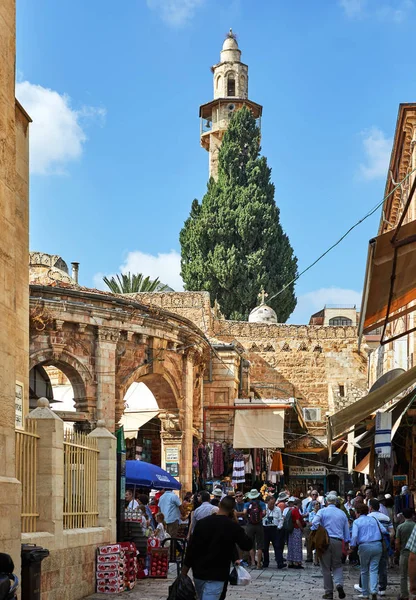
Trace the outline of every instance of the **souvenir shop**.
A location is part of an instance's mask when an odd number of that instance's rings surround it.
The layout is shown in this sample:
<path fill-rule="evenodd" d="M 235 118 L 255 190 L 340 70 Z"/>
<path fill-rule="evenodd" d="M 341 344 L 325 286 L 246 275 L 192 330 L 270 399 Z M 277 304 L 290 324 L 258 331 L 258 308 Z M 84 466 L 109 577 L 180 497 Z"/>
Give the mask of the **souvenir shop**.
<path fill-rule="evenodd" d="M 266 483 L 271 484 L 279 490 L 283 485 L 283 464 L 282 453 L 278 450 L 259 448 L 235 449 L 230 441 L 218 441 L 211 443 L 194 442 L 193 451 L 193 491 L 204 489 L 211 491 L 219 483 L 225 493 L 237 487 L 241 490 L 248 491 L 253 488 L 259 489 Z"/>

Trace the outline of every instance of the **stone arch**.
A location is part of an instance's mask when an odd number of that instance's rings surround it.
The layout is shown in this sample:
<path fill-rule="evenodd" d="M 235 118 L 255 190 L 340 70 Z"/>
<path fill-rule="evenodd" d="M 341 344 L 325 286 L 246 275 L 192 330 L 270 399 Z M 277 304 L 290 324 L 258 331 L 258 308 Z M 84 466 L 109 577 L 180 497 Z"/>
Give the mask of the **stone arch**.
<path fill-rule="evenodd" d="M 225 84 L 226 90 L 225 88 L 226 96 L 229 97 L 235 97 L 236 95 L 236 74 L 232 71 L 228 71 L 225 76 Z"/>
<path fill-rule="evenodd" d="M 216 78 L 215 83 L 215 87 L 216 91 L 219 91 L 221 86 L 222 80 L 222 76 L 220 75 L 219 74 Z"/>
<path fill-rule="evenodd" d="M 124 397 L 131 384 L 135 382 L 140 383 L 144 383 L 152 393 L 156 399 L 159 409 L 175 412 L 179 415 L 179 392 L 175 383 L 166 371 L 164 374 L 152 373 L 148 373 L 137 377 L 137 373 L 133 373 L 131 377 L 116 390 L 116 423 L 120 421 L 124 408 Z"/>
<path fill-rule="evenodd" d="M 66 351 L 56 353 L 50 348 L 38 350 L 30 355 L 29 364 L 29 371 L 36 365 L 47 366 L 54 366 L 63 372 L 70 382 L 73 389 L 75 405 L 76 411 L 81 411 L 88 412 L 91 407 L 89 407 L 88 398 L 95 395 L 95 384 L 92 375 L 88 369 L 77 357 Z"/>

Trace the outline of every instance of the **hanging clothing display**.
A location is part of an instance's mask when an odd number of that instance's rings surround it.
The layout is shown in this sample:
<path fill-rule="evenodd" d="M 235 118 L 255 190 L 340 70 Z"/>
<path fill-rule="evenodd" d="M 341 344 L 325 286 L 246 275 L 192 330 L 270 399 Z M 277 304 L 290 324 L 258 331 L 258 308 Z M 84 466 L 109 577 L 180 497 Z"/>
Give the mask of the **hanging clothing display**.
<path fill-rule="evenodd" d="M 283 475 L 284 471 L 283 470 L 283 464 L 282 455 L 280 451 L 275 451 L 272 456 L 272 460 L 271 464 L 270 471 L 274 472 L 278 475 Z"/>
<path fill-rule="evenodd" d="M 233 485 L 237 485 L 245 482 L 245 473 L 244 456 L 242 452 L 236 451 L 235 450 L 233 464 L 232 481 Z"/>
<path fill-rule="evenodd" d="M 213 477 L 221 477 L 224 472 L 224 465 L 223 452 L 222 443 L 216 442 L 213 449 Z"/>
<path fill-rule="evenodd" d="M 247 454 L 244 454 L 245 472 L 245 474 L 251 474 L 253 470 L 253 461 L 251 453 Z"/>

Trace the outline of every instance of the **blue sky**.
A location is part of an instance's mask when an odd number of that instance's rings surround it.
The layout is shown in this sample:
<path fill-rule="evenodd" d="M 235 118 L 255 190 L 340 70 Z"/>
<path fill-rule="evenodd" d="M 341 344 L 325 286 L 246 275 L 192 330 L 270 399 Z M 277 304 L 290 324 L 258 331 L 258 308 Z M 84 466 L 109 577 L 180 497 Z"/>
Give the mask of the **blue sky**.
<path fill-rule="evenodd" d="M 122 268 L 156 276 L 180 290 L 178 236 L 193 199 L 204 195 L 208 173 L 208 155 L 199 145 L 198 106 L 212 99 L 212 75 L 209 67 L 217 62 L 224 37 L 230 26 L 237 33 L 243 61 L 249 65 L 249 97 L 264 106 L 262 126 L 262 151 L 271 167 L 283 227 L 289 236 L 302 269 L 382 198 L 399 102 L 416 101 L 416 86 L 412 42 L 416 20 L 416 2 L 409 0 L 188 0 L 131 0 L 115 3 L 108 0 L 17 0 L 17 96 L 35 120 L 31 127 L 31 249 L 61 255 L 67 262 L 80 261 L 80 283 L 97 287 L 101 274 L 117 273 Z M 290 321 L 302 323 L 325 303 L 358 303 L 362 286 L 368 239 L 377 233 L 378 213 L 354 231 L 338 248 L 298 281 L 297 290 L 299 305 Z"/>

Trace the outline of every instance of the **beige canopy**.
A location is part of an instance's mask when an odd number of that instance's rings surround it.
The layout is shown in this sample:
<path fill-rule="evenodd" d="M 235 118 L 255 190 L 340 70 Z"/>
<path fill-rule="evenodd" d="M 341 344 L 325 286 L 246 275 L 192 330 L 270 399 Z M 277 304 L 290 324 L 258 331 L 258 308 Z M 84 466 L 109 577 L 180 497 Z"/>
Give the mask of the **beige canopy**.
<path fill-rule="evenodd" d="M 284 448 L 284 410 L 248 410 L 240 409 L 235 411 L 234 436 L 233 444 L 234 448 Z"/>

